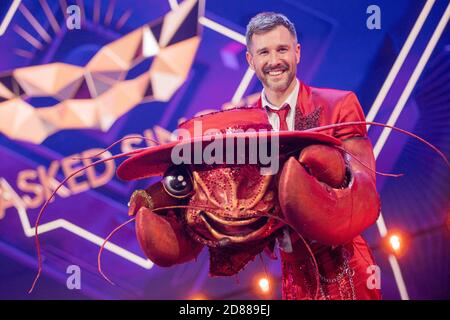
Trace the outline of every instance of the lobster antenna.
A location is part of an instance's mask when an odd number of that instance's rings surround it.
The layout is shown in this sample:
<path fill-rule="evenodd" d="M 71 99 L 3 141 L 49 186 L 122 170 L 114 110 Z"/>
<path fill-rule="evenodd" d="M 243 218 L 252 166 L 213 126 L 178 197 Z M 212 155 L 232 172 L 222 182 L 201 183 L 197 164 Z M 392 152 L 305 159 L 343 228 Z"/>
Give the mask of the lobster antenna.
<path fill-rule="evenodd" d="M 116 145 L 124 141 L 134 139 L 141 139 L 155 143 L 156 145 L 160 145 L 161 144 L 157 141 L 153 139 L 145 137 L 141 135 L 138 135 L 134 136 L 130 136 L 122 138 L 116 141 L 98 153 L 88 157 L 72 157 L 72 159 L 76 160 L 91 159 L 97 157 L 106 152 Z M 134 149 L 135 152 L 138 153 L 141 151 L 147 149 L 145 148 L 140 148 L 138 149 Z"/>
<path fill-rule="evenodd" d="M 83 167 L 78 169 L 65 178 L 55 189 L 50 196 L 45 202 L 40 211 L 37 217 L 35 224 L 35 243 L 38 259 L 38 270 L 31 287 L 28 292 L 29 294 L 33 291 L 42 272 L 42 261 L 40 245 L 38 228 L 44 211 L 59 189 L 71 178 L 90 167 L 94 166 L 101 163 L 119 158 L 126 156 L 132 155 L 136 153 L 136 150 L 131 152 L 118 154 L 110 157 L 93 162 Z"/>
<path fill-rule="evenodd" d="M 441 151 L 435 146 L 429 142 L 417 135 L 402 129 L 392 126 L 376 122 L 358 121 L 353 121 L 351 122 L 346 122 L 334 124 L 326 125 L 308 129 L 302 131 L 307 132 L 314 132 L 319 131 L 336 128 L 340 127 L 358 125 L 371 125 L 390 128 L 391 129 L 402 133 L 412 137 L 418 140 L 428 146 L 436 152 L 445 162 L 450 169 L 450 164 L 445 154 Z"/>
<path fill-rule="evenodd" d="M 108 278 L 104 273 L 101 266 L 101 256 L 106 244 L 115 233 L 123 227 L 125 226 L 136 219 L 135 217 L 134 217 L 130 219 L 121 224 L 112 231 L 110 233 L 105 239 L 100 248 L 98 253 L 97 264 L 99 273 L 103 276 L 103 278 L 109 282 L 110 284 L 115 285 L 115 283 Z"/>

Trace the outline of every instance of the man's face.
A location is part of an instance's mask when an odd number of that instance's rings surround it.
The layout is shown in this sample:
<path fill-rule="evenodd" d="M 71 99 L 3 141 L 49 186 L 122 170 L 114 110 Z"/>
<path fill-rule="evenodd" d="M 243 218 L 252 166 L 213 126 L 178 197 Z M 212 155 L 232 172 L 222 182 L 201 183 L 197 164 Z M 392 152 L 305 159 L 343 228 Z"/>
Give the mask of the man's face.
<path fill-rule="evenodd" d="M 272 30 L 262 34 L 255 34 L 252 36 L 251 43 L 246 55 L 247 60 L 251 68 L 255 73 L 266 89 L 281 92 L 287 89 L 296 76 L 297 65 L 300 59 L 300 46 L 296 41 L 287 28 L 283 26 L 278 26 Z"/>

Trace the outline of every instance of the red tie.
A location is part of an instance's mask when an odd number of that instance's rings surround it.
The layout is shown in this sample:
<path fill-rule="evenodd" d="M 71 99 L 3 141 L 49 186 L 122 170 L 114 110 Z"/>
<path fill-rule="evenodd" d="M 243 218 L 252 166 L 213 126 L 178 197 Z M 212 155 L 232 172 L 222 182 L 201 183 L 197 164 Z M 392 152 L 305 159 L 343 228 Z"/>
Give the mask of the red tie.
<path fill-rule="evenodd" d="M 280 109 L 273 109 L 267 106 L 266 107 L 269 111 L 277 114 L 279 118 L 280 128 L 279 126 L 279 131 L 287 131 L 289 130 L 286 119 L 288 114 L 290 110 L 290 108 L 289 104 L 285 103 Z"/>

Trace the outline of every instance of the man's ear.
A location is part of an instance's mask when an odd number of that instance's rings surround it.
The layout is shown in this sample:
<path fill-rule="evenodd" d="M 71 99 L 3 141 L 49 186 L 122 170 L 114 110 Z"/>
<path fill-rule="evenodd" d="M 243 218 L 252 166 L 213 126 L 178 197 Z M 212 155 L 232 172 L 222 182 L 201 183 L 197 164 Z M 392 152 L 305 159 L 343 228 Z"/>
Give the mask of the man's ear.
<path fill-rule="evenodd" d="M 251 70 L 255 71 L 254 64 L 253 66 L 252 56 L 250 52 L 248 51 L 246 51 L 246 58 L 248 63 Z"/>
<path fill-rule="evenodd" d="M 296 58 L 297 64 L 299 63 L 301 55 L 301 47 L 299 43 L 297 43 L 295 49 L 296 54 Z"/>

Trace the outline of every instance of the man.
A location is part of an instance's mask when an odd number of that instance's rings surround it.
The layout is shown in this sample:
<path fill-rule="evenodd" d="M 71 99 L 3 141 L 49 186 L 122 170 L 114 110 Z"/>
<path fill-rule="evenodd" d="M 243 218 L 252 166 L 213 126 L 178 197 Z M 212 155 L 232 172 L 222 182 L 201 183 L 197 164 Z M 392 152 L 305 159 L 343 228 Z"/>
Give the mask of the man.
<path fill-rule="evenodd" d="M 297 157 L 289 159 L 284 165 L 281 176 L 290 178 L 288 184 L 279 186 L 279 201 L 287 204 L 283 210 L 286 219 L 295 231 L 286 227 L 278 239 L 282 260 L 283 272 L 293 276 L 283 281 L 283 299 L 380 299 L 379 284 L 371 282 L 369 268 L 375 264 L 368 246 L 359 234 L 376 221 L 379 213 L 379 201 L 375 186 L 375 163 L 371 144 L 364 125 L 335 128 L 323 132 L 342 140 L 343 152 L 324 145 L 314 145 L 304 148 Z M 301 49 L 294 25 L 283 15 L 266 11 L 257 15 L 250 20 L 246 31 L 247 48 L 246 59 L 263 85 L 261 97 L 254 107 L 264 108 L 274 130 L 303 130 L 324 125 L 355 121 L 364 121 L 363 112 L 354 92 L 310 87 L 297 79 L 297 68 L 301 55 Z M 318 282 L 320 297 L 315 296 L 312 288 L 316 288 Z M 308 253 L 311 248 L 314 258 L 310 259 Z M 301 240 L 301 235 L 306 238 L 306 247 Z"/>

